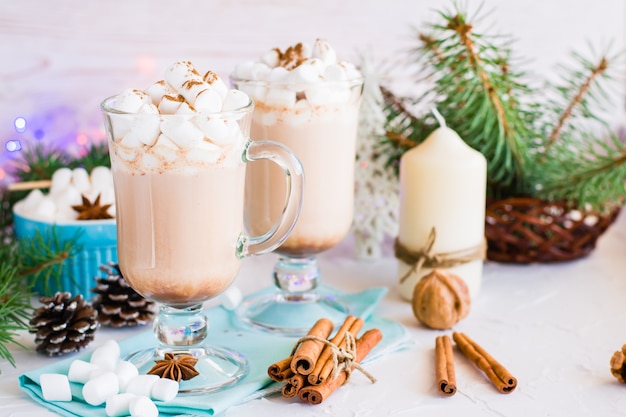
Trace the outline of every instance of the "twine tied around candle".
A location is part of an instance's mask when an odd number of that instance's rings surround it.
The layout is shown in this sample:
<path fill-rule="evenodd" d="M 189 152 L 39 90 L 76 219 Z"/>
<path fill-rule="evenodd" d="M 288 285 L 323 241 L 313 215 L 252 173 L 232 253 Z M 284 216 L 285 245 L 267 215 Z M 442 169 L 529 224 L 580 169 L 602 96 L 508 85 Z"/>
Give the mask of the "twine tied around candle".
<path fill-rule="evenodd" d="M 432 249 L 436 238 L 436 230 L 434 226 L 430 232 L 425 244 L 422 249 L 415 251 L 410 250 L 405 246 L 396 238 L 394 245 L 395 257 L 398 259 L 411 266 L 408 272 L 399 279 L 402 284 L 414 271 L 418 276 L 422 267 L 431 269 L 440 268 L 445 269 L 478 260 L 485 260 L 487 246 L 486 240 L 475 246 L 468 248 L 448 252 L 436 253 L 432 253 Z"/>
<path fill-rule="evenodd" d="M 328 340 L 314 335 L 307 335 L 300 338 L 296 343 L 292 351 L 291 356 L 293 356 L 300 344 L 310 340 L 320 342 L 326 345 L 330 348 L 332 357 L 333 365 L 331 376 L 334 380 L 341 371 L 346 372 L 346 377 L 344 384 L 348 381 L 351 375 L 353 368 L 358 370 L 369 379 L 372 383 L 376 383 L 376 378 L 363 368 L 356 360 L 356 339 L 350 332 L 346 332 L 345 335 L 346 347 L 344 348 L 335 344 Z"/>

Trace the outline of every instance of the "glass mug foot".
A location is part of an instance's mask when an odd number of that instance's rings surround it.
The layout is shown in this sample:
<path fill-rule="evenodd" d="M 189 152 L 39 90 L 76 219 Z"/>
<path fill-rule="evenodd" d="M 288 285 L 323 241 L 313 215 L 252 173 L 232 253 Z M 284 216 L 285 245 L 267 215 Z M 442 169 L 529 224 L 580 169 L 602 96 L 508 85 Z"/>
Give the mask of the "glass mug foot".
<path fill-rule="evenodd" d="M 275 264 L 274 277 L 277 288 L 276 292 L 263 294 L 245 299 L 237 309 L 236 314 L 239 321 L 248 326 L 264 331 L 291 336 L 301 336 L 307 333 L 319 318 L 326 318 L 337 324 L 342 323 L 351 312 L 349 305 L 338 298 L 335 294 L 329 293 L 318 287 L 320 276 L 315 258 L 291 258 L 283 257 Z"/>
<path fill-rule="evenodd" d="M 179 394 L 190 394 L 217 391 L 234 384 L 246 376 L 249 370 L 249 365 L 245 356 L 234 350 L 219 346 L 209 345 L 205 341 L 209 324 L 201 305 L 196 305 L 186 308 L 179 309 L 161 305 L 154 326 L 155 335 L 160 342 L 158 346 L 133 352 L 124 359 L 134 364 L 139 370 L 139 374 L 146 374 L 155 365 L 156 361 L 164 359 L 166 353 L 172 354 L 176 357 L 185 356 L 190 356 L 198 360 L 194 367 L 199 374 L 191 379 L 180 381 Z"/>
<path fill-rule="evenodd" d="M 247 359 L 240 353 L 223 347 L 203 345 L 199 346 L 176 350 L 168 349 L 151 348 L 135 352 L 124 359 L 136 365 L 140 374 L 146 374 L 155 365 L 155 361 L 164 359 L 164 353 L 171 353 L 176 356 L 191 356 L 199 360 L 193 367 L 200 373 L 195 377 L 185 381 L 180 381 L 179 395 L 198 394 L 222 390 L 236 383 L 247 375 L 249 371 L 249 365 Z"/>

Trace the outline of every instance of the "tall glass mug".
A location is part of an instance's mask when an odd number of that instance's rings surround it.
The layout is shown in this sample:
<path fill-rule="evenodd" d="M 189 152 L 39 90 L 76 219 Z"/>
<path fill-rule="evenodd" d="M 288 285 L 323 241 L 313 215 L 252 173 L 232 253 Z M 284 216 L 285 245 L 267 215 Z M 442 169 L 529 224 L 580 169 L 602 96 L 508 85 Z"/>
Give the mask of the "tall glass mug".
<path fill-rule="evenodd" d="M 295 224 L 302 198 L 302 168 L 296 157 L 282 145 L 268 141 L 249 141 L 253 103 L 248 98 L 246 106 L 229 111 L 206 114 L 163 114 L 129 113 L 116 109 L 117 96 L 104 100 L 101 106 L 105 117 L 116 199 L 119 266 L 130 286 L 143 296 L 158 303 L 160 308 L 153 328 L 159 344 L 156 348 L 133 353 L 128 359 L 149 370 L 155 360 L 167 353 L 192 355 L 198 358 L 199 377 L 181 383 L 181 392 L 212 391 L 231 385 L 247 374 L 247 361 L 241 354 L 224 347 L 213 346 L 206 343 L 208 324 L 202 309 L 203 302 L 217 296 L 229 286 L 239 271 L 242 258 L 271 251 L 283 242 Z M 270 160 L 281 174 L 284 185 L 280 212 L 273 227 L 252 237 L 244 233 L 244 185 L 249 161 Z M 214 141 L 208 143 L 198 131 L 198 127 L 215 130 Z"/>
<path fill-rule="evenodd" d="M 304 334 L 318 318 L 325 317 L 337 322 L 342 321 L 350 312 L 348 306 L 320 287 L 321 277 L 315 255 L 337 245 L 349 232 L 353 220 L 354 200 L 354 173 L 358 117 L 362 88 L 362 78 L 335 80 L 306 80 L 297 76 L 300 67 L 287 71 L 277 67 L 273 70 L 285 74 L 277 80 L 258 80 L 242 78 L 237 70 L 230 78 L 234 87 L 247 93 L 256 102 L 252 120 L 251 135 L 255 140 L 274 140 L 291 148 L 303 164 L 305 175 L 305 194 L 301 213 L 294 229 L 285 242 L 275 252 L 280 256 L 273 270 L 276 292 L 246 300 L 237 311 L 239 319 L 259 328 L 278 333 Z M 279 217 L 284 203 L 285 181 L 279 170 L 268 163 L 262 162 L 250 166 L 247 173 L 245 202 L 246 208 L 246 226 L 253 233 L 265 233 Z M 310 69 L 301 67 L 302 73 Z"/>

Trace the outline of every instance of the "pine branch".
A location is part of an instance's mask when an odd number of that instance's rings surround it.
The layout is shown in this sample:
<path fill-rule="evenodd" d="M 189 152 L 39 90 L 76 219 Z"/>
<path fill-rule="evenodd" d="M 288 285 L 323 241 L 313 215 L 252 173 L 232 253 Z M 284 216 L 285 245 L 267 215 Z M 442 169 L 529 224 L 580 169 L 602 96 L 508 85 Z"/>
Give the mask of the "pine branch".
<path fill-rule="evenodd" d="M 608 61 L 606 57 L 602 56 L 599 62 L 595 65 L 586 79 L 584 79 L 575 95 L 571 99 L 569 103 L 564 109 L 547 141 L 546 150 L 555 143 L 568 119 L 570 119 L 574 113 L 575 108 L 580 105 L 584 105 L 585 98 L 587 94 L 592 86 L 602 74 L 606 73 L 608 66 Z"/>
<path fill-rule="evenodd" d="M 19 239 L 19 248 L 21 260 L 19 274 L 26 277 L 28 281 L 32 286 L 39 282 L 43 287 L 43 295 L 52 295 L 50 288 L 53 282 L 59 288 L 61 285 L 61 277 L 66 266 L 66 260 L 72 257 L 83 248 L 77 242 L 80 236 L 80 231 L 70 239 L 65 240 L 60 238 L 58 231 L 54 225 L 48 232 L 44 233 L 37 231 L 32 239 Z"/>
<path fill-rule="evenodd" d="M 536 112 L 532 106 L 524 105 L 521 98 L 530 91 L 522 80 L 523 74 L 512 71 L 509 64 L 512 54 L 509 41 L 502 37 L 489 37 L 475 32 L 472 24 L 468 23 L 466 13 L 458 9 L 453 13 L 439 13 L 445 23 L 430 25 L 432 34 L 420 34 L 421 46 L 417 48 L 418 62 L 434 83 L 435 105 L 446 119 L 448 126 L 455 130 L 468 144 L 482 153 L 488 161 L 489 195 L 502 196 L 526 192 L 526 161 L 529 151 L 527 139 L 535 136 L 528 121 L 536 119 Z"/>
<path fill-rule="evenodd" d="M 0 358 L 8 360 L 11 365 L 15 366 L 15 361 L 8 348 L 8 344 L 14 344 L 25 349 L 27 348 L 14 340 L 17 336 L 17 332 L 28 329 L 28 318 L 33 309 L 30 303 L 30 287 L 25 287 L 22 279 L 18 276 L 17 271 L 18 256 L 16 248 L 14 244 L 5 244 L 0 246 L 0 258 L 4 260 L 0 267 Z"/>

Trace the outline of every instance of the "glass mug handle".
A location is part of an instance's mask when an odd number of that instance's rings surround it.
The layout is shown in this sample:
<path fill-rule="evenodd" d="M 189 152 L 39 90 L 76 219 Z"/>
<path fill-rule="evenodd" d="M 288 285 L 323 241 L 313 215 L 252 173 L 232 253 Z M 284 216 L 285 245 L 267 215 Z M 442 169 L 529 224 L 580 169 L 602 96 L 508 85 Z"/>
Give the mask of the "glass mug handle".
<path fill-rule="evenodd" d="M 278 220 L 269 231 L 262 235 L 254 237 L 242 235 L 239 240 L 237 247 L 237 254 L 239 258 L 271 252 L 282 244 L 293 229 L 300 213 L 303 198 L 304 182 L 304 173 L 301 163 L 294 153 L 287 147 L 277 142 L 265 140 L 249 141 L 243 153 L 243 159 L 245 163 L 260 160 L 269 160 L 277 164 L 285 173 L 287 181 L 287 197 L 285 206 Z"/>

